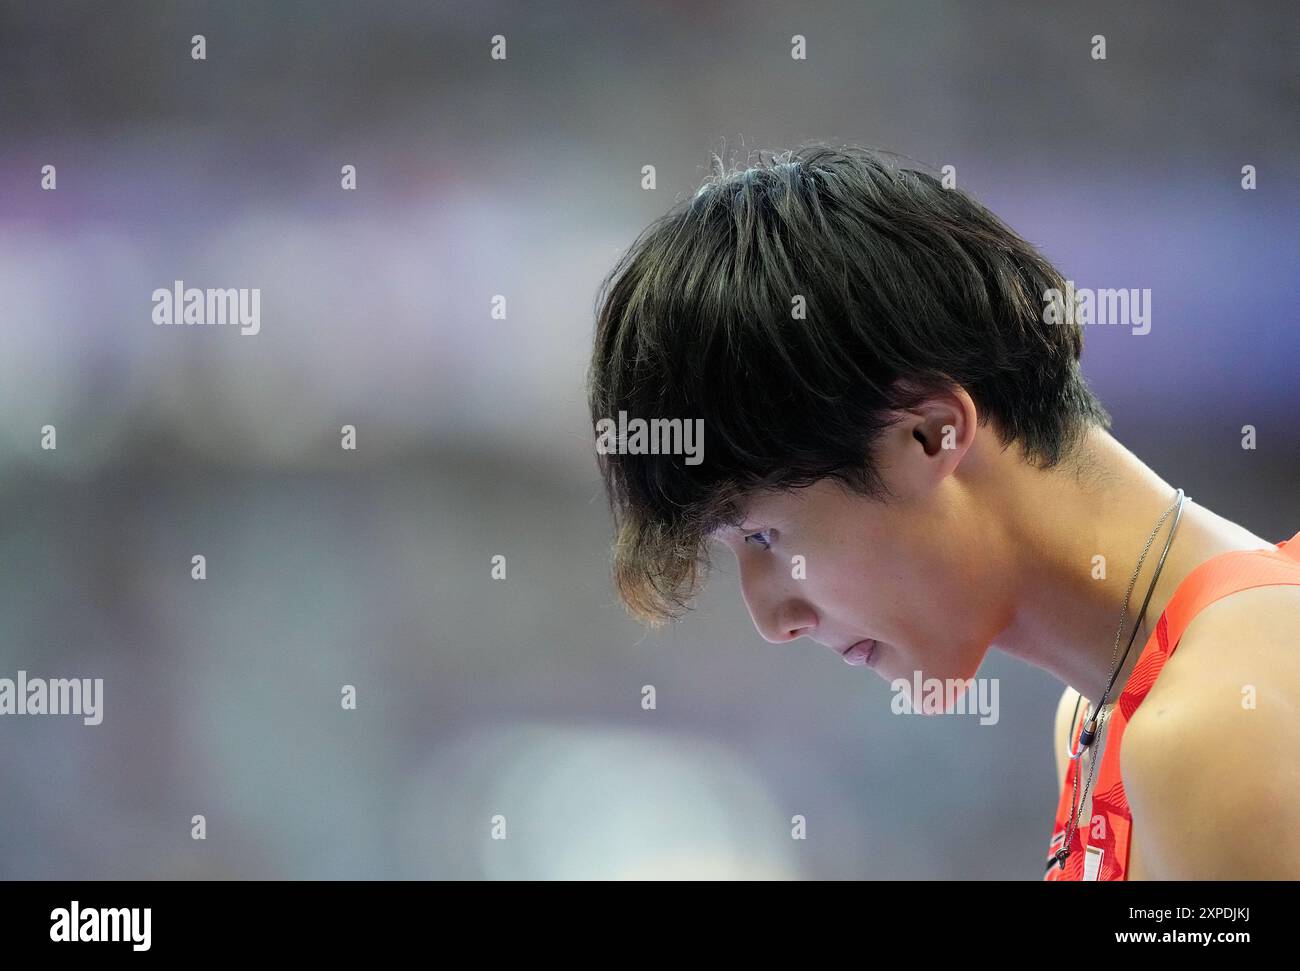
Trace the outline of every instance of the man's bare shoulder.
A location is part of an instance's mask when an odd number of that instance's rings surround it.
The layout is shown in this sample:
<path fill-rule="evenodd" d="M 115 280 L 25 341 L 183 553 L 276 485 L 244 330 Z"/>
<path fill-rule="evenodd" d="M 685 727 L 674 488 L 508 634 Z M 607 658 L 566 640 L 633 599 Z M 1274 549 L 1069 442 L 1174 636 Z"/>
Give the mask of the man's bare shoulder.
<path fill-rule="evenodd" d="M 1179 643 L 1126 730 L 1126 740 L 1153 726 L 1173 711 L 1195 704 L 1200 711 L 1207 705 L 1231 712 L 1252 710 L 1248 702 L 1262 693 L 1274 698 L 1285 697 L 1300 716 L 1300 585 L 1270 585 L 1240 591 L 1206 606 L 1190 622 Z"/>
<path fill-rule="evenodd" d="M 1300 746 L 1300 585 L 1274 585 L 1237 592 L 1206 607 L 1190 622 L 1177 648 L 1125 730 L 1120 766 L 1143 855 L 1154 875 L 1167 879 L 1300 879 L 1300 764 L 1293 755 Z"/>

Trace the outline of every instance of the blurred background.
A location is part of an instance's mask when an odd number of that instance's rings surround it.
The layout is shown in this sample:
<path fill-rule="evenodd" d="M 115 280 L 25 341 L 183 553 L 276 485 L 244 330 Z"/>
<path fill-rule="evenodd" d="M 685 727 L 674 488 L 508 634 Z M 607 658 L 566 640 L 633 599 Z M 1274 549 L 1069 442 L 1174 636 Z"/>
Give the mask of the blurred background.
<path fill-rule="evenodd" d="M 1039 246 L 1079 286 L 1152 288 L 1153 326 L 1140 340 L 1123 327 L 1088 329 L 1084 369 L 1113 415 L 1116 436 L 1200 502 L 1276 541 L 1300 530 L 1299 330 L 1300 10 L 1292 3 L 846 3 L 12 2 L 0 2 L 0 677 L 104 677 L 104 722 L 91 729 L 76 718 L 0 718 L 0 876 L 11 878 L 1040 878 L 1056 800 L 1050 726 L 1060 687 L 1045 673 L 993 654 L 981 674 L 1001 678 L 1000 721 L 891 716 L 889 685 L 809 642 L 770 646 L 752 629 L 730 564 L 721 564 L 695 614 L 650 634 L 622 614 L 607 580 L 608 524 L 582 391 L 596 288 L 622 248 L 708 174 L 709 152 L 733 159 L 819 137 L 897 152 L 932 170 L 951 163 L 962 185 Z M 173 284 L 262 289 L 262 333 L 153 325 L 151 292 Z M 357 426 L 357 451 L 339 449 L 341 425 Z M 42 425 L 57 426 L 57 451 L 40 449 Z M 344 164 L 357 166 L 357 191 L 339 189 Z M 190 579 L 192 555 L 206 555 L 208 579 Z M 507 37 L 507 60 L 489 58 L 492 35 Z M 807 817 L 808 840 L 789 838 L 793 815 Z M 57 165 L 57 191 L 39 188 L 45 164 Z M 807 60 L 790 58 L 791 35 L 807 37 Z M 1240 448 L 1242 425 L 1257 426 L 1258 449 Z M 357 686 L 357 710 L 341 710 L 342 685 Z M 206 36 L 207 60 L 191 60 L 191 35 Z M 192 815 L 206 815 L 207 840 L 191 840 Z M 655 685 L 658 709 L 641 710 L 641 686 Z M 1092 35 L 1106 35 L 1107 60 L 1091 59 Z M 489 839 L 495 814 L 506 817 L 509 839 Z M 1257 167 L 1258 189 L 1240 188 L 1245 164 Z M 645 164 L 657 166 L 657 189 L 639 186 Z M 494 294 L 507 297 L 507 319 L 492 319 Z M 506 556 L 506 580 L 490 578 L 495 554 Z"/>

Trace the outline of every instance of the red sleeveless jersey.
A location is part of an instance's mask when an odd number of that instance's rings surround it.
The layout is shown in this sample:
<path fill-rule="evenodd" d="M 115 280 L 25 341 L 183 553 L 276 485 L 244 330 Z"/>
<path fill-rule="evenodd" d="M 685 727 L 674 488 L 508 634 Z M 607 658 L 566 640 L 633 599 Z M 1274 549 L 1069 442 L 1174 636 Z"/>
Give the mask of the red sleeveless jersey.
<path fill-rule="evenodd" d="M 1120 751 L 1126 725 L 1152 687 L 1163 666 L 1176 649 L 1186 627 L 1202 609 L 1225 596 L 1254 587 L 1281 584 L 1300 585 L 1300 532 L 1289 540 L 1277 543 L 1278 550 L 1235 551 L 1215 556 L 1194 568 L 1176 589 L 1144 647 L 1107 722 L 1105 747 L 1094 778 L 1090 820 L 1084 820 L 1070 836 L 1070 852 L 1063 871 L 1053 857 L 1066 835 L 1079 760 L 1069 761 L 1055 819 L 1044 879 L 1050 881 L 1104 880 L 1115 881 L 1127 879 L 1133 821 L 1120 774 Z M 1081 726 L 1072 729 L 1072 744 L 1076 749 Z"/>

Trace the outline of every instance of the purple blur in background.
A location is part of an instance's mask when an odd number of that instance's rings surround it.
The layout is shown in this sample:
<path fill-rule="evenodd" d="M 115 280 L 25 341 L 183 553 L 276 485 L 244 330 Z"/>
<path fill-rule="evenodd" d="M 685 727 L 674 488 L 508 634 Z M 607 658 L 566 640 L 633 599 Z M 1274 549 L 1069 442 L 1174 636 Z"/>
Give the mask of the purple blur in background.
<path fill-rule="evenodd" d="M 104 723 L 54 717 L 0 717 L 0 876 L 10 878 L 581 878 L 592 877 L 1039 878 L 1057 796 L 1049 730 L 1060 687 L 1045 673 L 993 654 L 980 673 L 1001 679 L 999 721 L 891 716 L 889 686 L 805 640 L 777 648 L 758 638 L 725 563 L 692 616 L 674 628 L 646 635 L 617 606 L 606 574 L 610 525 L 598 482 L 583 387 L 596 287 L 624 246 L 707 175 L 710 151 L 734 158 L 823 138 L 898 152 L 931 170 L 954 164 L 958 181 L 1047 254 L 1078 286 L 1152 289 L 1152 329 L 1088 328 L 1084 366 L 1122 441 L 1197 500 L 1274 541 L 1300 530 L 1300 283 L 1300 79 L 1300 9 L 1293 3 L 1039 6 L 951 1 L 913 4 L 663 3 L 0 3 L 0 676 L 104 677 Z M 153 325 L 151 293 L 179 279 L 190 286 L 261 288 L 262 333 Z M 357 451 L 339 449 L 341 425 L 357 426 Z M 343 684 L 356 685 L 358 710 L 340 710 Z M 58 191 L 39 188 L 45 164 L 57 165 Z M 344 164 L 357 166 L 357 191 L 339 189 Z M 57 451 L 39 448 L 44 424 L 57 426 Z M 789 838 L 793 815 L 807 817 L 808 840 Z M 507 37 L 507 60 L 489 58 L 493 34 Z M 807 60 L 790 58 L 791 35 L 807 37 Z M 193 554 L 206 555 L 208 579 L 190 579 Z M 1092 35 L 1107 36 L 1107 60 L 1090 58 Z M 642 685 L 656 686 L 658 709 L 641 710 Z M 191 59 L 191 35 L 206 36 L 207 60 Z M 1242 190 L 1242 165 L 1256 166 L 1258 189 Z M 207 840 L 191 839 L 192 815 L 206 816 Z M 657 190 L 640 189 L 645 164 L 657 167 Z M 490 578 L 493 555 L 507 557 L 507 579 Z M 1258 449 L 1240 448 L 1245 424 L 1257 427 Z M 506 817 L 509 839 L 490 839 L 495 815 Z M 492 319 L 493 295 L 507 297 L 507 319 Z"/>

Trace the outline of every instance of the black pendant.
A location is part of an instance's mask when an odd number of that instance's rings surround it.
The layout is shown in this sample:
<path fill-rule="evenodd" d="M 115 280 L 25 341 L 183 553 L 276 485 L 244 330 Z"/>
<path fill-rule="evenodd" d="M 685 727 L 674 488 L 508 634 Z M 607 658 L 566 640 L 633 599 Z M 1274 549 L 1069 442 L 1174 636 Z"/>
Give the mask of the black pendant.
<path fill-rule="evenodd" d="M 1096 738 L 1096 719 L 1089 721 L 1084 727 L 1080 736 L 1080 748 L 1088 748 Z"/>

